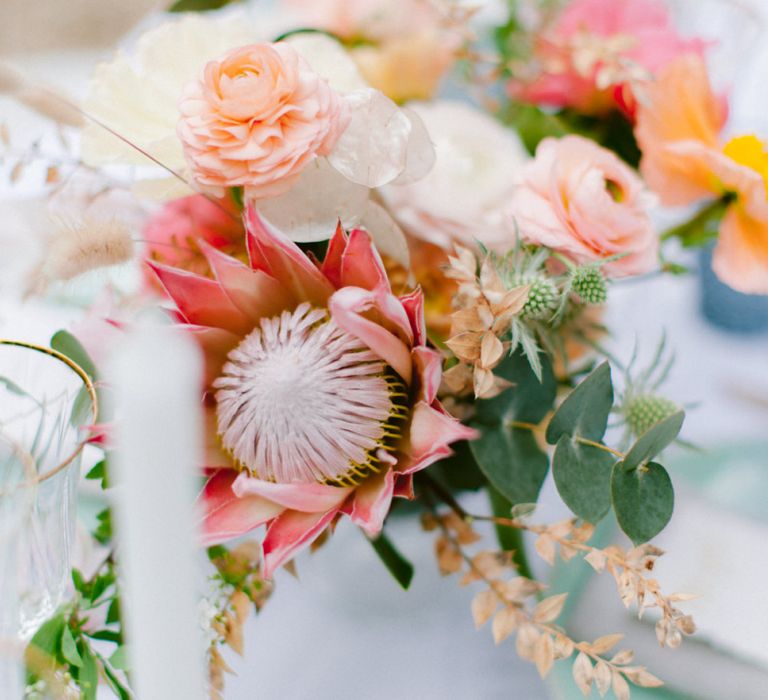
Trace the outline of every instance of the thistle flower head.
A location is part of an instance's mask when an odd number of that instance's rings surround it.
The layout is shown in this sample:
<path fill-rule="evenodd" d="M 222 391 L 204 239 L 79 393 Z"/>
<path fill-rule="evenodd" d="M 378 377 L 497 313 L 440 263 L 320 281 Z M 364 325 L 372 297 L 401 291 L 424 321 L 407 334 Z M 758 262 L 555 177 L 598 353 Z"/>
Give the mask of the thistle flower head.
<path fill-rule="evenodd" d="M 585 303 L 593 305 L 603 304 L 607 299 L 607 287 L 605 278 L 598 266 L 590 265 L 586 265 L 576 268 L 572 277 L 572 289 Z"/>

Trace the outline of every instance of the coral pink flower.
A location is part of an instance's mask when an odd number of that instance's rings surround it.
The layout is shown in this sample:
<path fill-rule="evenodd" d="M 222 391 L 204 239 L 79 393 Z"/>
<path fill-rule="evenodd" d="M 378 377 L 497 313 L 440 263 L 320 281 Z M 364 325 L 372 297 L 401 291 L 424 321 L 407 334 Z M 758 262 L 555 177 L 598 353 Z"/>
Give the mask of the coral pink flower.
<path fill-rule="evenodd" d="M 207 261 L 197 243 L 202 240 L 219 250 L 234 256 L 244 251 L 244 230 L 241 218 L 236 211 L 234 204 L 227 199 L 212 201 L 202 195 L 191 195 L 167 203 L 149 218 L 144 226 L 142 234 L 146 247 L 145 254 L 148 259 L 201 274 L 207 273 L 209 269 Z M 157 283 L 154 273 L 151 281 Z"/>
<path fill-rule="evenodd" d="M 768 294 L 768 200 L 766 196 L 768 161 L 762 141 L 753 136 L 743 136 L 722 144 L 721 133 L 728 113 L 725 104 L 712 90 L 704 63 L 700 58 L 691 56 L 678 59 L 660 74 L 657 80 L 644 85 L 637 115 L 636 136 L 642 151 L 641 171 L 651 187 L 658 192 L 662 202 L 669 205 L 686 205 L 703 199 L 731 195 L 732 199 L 722 219 L 719 238 L 713 256 L 713 269 L 722 281 L 741 292 Z"/>
<path fill-rule="evenodd" d="M 196 182 L 208 191 L 221 197 L 229 187 L 243 187 L 246 197 L 255 199 L 276 196 L 288 190 L 315 156 L 328 154 L 347 124 L 346 110 L 340 97 L 288 43 L 250 45 L 235 49 L 220 59 L 207 64 L 202 78 L 188 85 L 181 100 L 178 133 Z"/>
<path fill-rule="evenodd" d="M 653 269 L 657 262 L 658 240 L 647 210 L 653 199 L 638 176 L 614 154 L 589 140 L 578 136 L 567 136 L 561 139 L 547 138 L 539 144 L 535 158 L 521 169 L 518 184 L 512 195 L 508 211 L 523 240 L 546 246 L 560 252 L 578 263 L 594 262 L 618 255 L 623 257 L 606 263 L 602 268 L 608 276 L 618 277 L 645 273 Z"/>
<path fill-rule="evenodd" d="M 682 39 L 674 28 L 664 3 L 660 0 L 573 0 L 539 36 L 534 55 L 540 70 L 529 80 L 512 82 L 510 86 L 511 94 L 522 101 L 559 107 L 572 107 L 585 113 L 598 113 L 618 106 L 631 114 L 634 107 L 631 83 L 654 74 L 684 52 L 702 54 L 706 46 L 704 41 Z"/>
<path fill-rule="evenodd" d="M 206 360 L 205 392 L 210 447 L 206 465 L 211 475 L 203 491 L 205 543 L 212 544 L 242 535 L 265 523 L 269 526 L 263 543 L 265 572 L 267 576 L 344 513 L 371 535 L 379 532 L 394 496 L 412 497 L 412 474 L 451 453 L 450 442 L 474 437 L 474 432 L 447 414 L 435 398 L 441 375 L 441 356 L 426 345 L 421 291 L 401 297 L 393 296 L 382 264 L 366 232 L 336 230 L 322 264 L 316 264 L 281 233 L 268 229 L 250 208 L 247 217 L 248 266 L 201 242 L 216 279 L 211 279 L 150 262 L 204 352 Z"/>

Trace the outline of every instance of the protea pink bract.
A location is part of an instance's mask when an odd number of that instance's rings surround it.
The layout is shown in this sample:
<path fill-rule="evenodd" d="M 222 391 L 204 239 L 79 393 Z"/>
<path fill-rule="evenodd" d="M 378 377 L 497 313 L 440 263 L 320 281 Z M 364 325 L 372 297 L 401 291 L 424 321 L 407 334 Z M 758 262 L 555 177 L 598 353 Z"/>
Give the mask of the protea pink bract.
<path fill-rule="evenodd" d="M 336 229 L 323 262 L 315 262 L 285 236 L 264 224 L 252 208 L 245 216 L 250 267 L 200 241 L 214 279 L 150 262 L 183 320 L 202 348 L 206 359 L 205 398 L 209 450 L 205 467 L 211 475 L 202 493 L 204 543 L 215 544 L 244 534 L 265 523 L 264 569 L 267 576 L 344 512 L 371 537 L 380 531 L 394 496 L 412 497 L 413 473 L 450 454 L 449 443 L 474 436 L 474 432 L 447 414 L 435 397 L 441 376 L 441 357 L 426 345 L 421 290 L 399 297 L 393 294 L 382 263 L 366 231 Z"/>

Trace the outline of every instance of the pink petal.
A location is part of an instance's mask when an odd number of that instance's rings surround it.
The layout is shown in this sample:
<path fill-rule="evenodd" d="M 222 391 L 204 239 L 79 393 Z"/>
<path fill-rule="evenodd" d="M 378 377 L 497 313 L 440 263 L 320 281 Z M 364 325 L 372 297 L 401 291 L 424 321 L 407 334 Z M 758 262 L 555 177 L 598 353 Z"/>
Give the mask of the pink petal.
<path fill-rule="evenodd" d="M 146 262 L 151 267 L 185 319 L 191 324 L 221 328 L 240 335 L 247 333 L 252 327 L 252 323 L 233 303 L 217 282 L 184 270 L 170 267 L 151 261 Z"/>
<path fill-rule="evenodd" d="M 381 288 L 388 292 L 391 290 L 383 263 L 378 253 L 373 246 L 371 236 L 366 232 L 359 229 L 353 229 L 350 234 L 348 243 L 342 257 L 341 280 L 341 286 L 355 286 L 370 290 Z"/>
<path fill-rule="evenodd" d="M 412 501 L 415 497 L 413 485 L 413 474 L 396 474 L 395 485 L 393 495 L 395 497 L 405 498 Z"/>
<path fill-rule="evenodd" d="M 352 489 L 316 483 L 293 483 L 283 484 L 265 481 L 251 476 L 243 472 L 234 483 L 232 489 L 237 496 L 256 495 L 270 500 L 292 510 L 313 513 L 324 512 L 332 508 L 338 507 L 348 496 Z"/>
<path fill-rule="evenodd" d="M 406 383 L 410 384 L 412 377 L 412 362 L 408 347 L 396 336 L 382 326 L 362 316 L 362 313 L 371 309 L 382 311 L 381 299 L 376 293 L 357 287 L 346 287 L 337 291 L 331 298 L 328 304 L 332 317 L 339 327 L 358 338 L 380 357 L 401 376 Z"/>
<path fill-rule="evenodd" d="M 464 425 L 444 411 L 437 401 L 432 406 L 423 402 L 418 402 L 413 409 L 410 431 L 409 448 L 407 458 L 397 467 L 400 473 L 408 474 L 422 469 L 439 460 L 453 453 L 448 444 L 461 440 L 470 440 L 478 437 L 477 431 Z"/>
<path fill-rule="evenodd" d="M 431 405 L 435 399 L 442 377 L 442 358 L 438 352 L 425 346 L 421 346 L 413 349 L 412 353 L 413 359 L 420 385 L 417 399 Z"/>
<path fill-rule="evenodd" d="M 371 476 L 356 489 L 350 505 L 344 511 L 349 513 L 352 521 L 359 526 L 371 537 L 376 536 L 381 530 L 385 519 L 389 511 L 394 491 L 394 472 L 387 468 L 384 472 Z"/>
<path fill-rule="evenodd" d="M 325 258 L 321 266 L 321 271 L 336 289 L 341 287 L 341 276 L 342 256 L 347 245 L 347 236 L 340 221 L 333 235 L 329 242 Z"/>
<path fill-rule="evenodd" d="M 319 306 L 324 306 L 328 298 L 333 292 L 333 287 L 323 274 L 299 248 L 282 233 L 267 226 L 259 216 L 254 207 L 249 206 L 246 217 L 247 239 L 248 249 L 252 267 L 268 273 L 290 291 L 297 300 L 310 302 Z"/>
<path fill-rule="evenodd" d="M 287 510 L 272 522 L 269 527 L 263 545 L 263 576 L 268 579 L 272 577 L 276 569 L 295 554 L 300 549 L 314 540 L 334 518 L 339 510 L 333 509 L 325 513 L 302 513 L 297 511 Z"/>
<path fill-rule="evenodd" d="M 204 514 L 201 526 L 203 546 L 210 546 L 243 535 L 279 515 L 284 510 L 281 506 L 258 496 L 237 497 L 232 489 L 232 484 L 239 473 L 232 469 L 221 469 L 216 471 L 206 483 L 198 498 Z"/>
<path fill-rule="evenodd" d="M 244 313 L 255 326 L 260 318 L 273 316 L 288 308 L 292 308 L 295 300 L 276 280 L 261 270 L 253 270 L 238 260 L 212 247 L 200 238 L 198 244 L 205 256 L 217 280 L 234 305 Z"/>
<path fill-rule="evenodd" d="M 415 345 L 423 345 L 426 343 L 427 335 L 424 312 L 424 296 L 421 289 L 417 288 L 410 293 L 399 297 L 401 303 L 409 317 L 413 331 Z"/>

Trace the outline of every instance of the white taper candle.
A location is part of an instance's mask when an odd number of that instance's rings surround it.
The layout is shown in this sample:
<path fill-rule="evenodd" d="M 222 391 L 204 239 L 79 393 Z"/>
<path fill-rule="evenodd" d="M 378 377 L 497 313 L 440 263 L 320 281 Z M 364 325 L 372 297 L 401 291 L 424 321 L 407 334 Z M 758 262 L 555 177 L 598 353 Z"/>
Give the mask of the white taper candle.
<path fill-rule="evenodd" d="M 198 620 L 197 593 L 200 589 L 195 554 L 197 534 L 193 502 L 201 455 L 202 419 L 200 409 L 201 358 L 189 339 L 165 326 L 147 323 L 129 334 L 111 366 L 108 378 L 114 387 L 114 404 L 117 411 L 115 464 L 117 485 L 116 520 L 119 559 L 125 590 L 124 622 L 137 700 L 203 700 L 205 694 L 203 647 Z"/>

